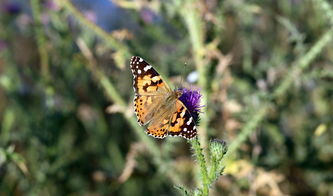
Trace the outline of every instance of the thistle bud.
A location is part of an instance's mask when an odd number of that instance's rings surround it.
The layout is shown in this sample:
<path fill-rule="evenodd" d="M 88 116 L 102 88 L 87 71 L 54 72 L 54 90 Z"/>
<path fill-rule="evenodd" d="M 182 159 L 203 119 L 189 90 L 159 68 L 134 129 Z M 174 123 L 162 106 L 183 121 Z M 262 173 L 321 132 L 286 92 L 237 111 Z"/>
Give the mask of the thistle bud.
<path fill-rule="evenodd" d="M 227 145 L 225 141 L 217 139 L 215 139 L 211 141 L 209 147 L 211 159 L 216 162 L 220 162 L 225 154 L 226 154 L 227 150 Z"/>

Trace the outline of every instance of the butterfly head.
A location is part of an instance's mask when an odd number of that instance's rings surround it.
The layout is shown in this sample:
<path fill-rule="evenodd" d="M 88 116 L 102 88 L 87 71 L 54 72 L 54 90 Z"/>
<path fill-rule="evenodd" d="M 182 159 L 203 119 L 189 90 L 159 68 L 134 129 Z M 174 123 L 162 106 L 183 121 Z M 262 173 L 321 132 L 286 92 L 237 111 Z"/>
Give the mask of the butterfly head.
<path fill-rule="evenodd" d="M 182 94 L 182 91 L 178 90 L 174 90 L 172 93 L 171 92 L 167 98 L 166 99 L 166 103 L 168 104 L 176 102 L 174 101 L 180 98 Z"/>
<path fill-rule="evenodd" d="M 177 90 L 174 90 L 174 94 L 177 99 L 181 97 L 183 93 L 183 91 L 179 89 L 175 89 Z"/>

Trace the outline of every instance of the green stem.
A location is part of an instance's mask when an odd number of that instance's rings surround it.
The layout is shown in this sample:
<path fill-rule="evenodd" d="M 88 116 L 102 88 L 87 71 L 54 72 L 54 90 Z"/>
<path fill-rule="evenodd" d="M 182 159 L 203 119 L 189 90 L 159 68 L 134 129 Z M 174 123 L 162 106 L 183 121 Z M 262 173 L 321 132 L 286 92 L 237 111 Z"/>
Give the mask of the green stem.
<path fill-rule="evenodd" d="M 203 195 L 208 195 L 210 182 L 207 169 L 207 166 L 204 154 L 198 138 L 193 138 L 195 139 L 190 140 L 190 142 L 195 153 L 195 155 L 199 164 L 201 177 L 202 179 L 202 191 Z"/>
<path fill-rule="evenodd" d="M 201 104 L 207 106 L 208 100 L 208 89 L 207 72 L 208 68 L 204 59 L 204 50 L 205 46 L 204 42 L 205 38 L 205 31 L 204 33 L 205 27 L 204 22 L 203 22 L 198 10 L 195 6 L 196 1 L 191 0 L 187 0 L 185 4 L 180 8 L 180 12 L 184 20 L 188 30 L 190 36 L 190 40 L 192 45 L 192 54 L 199 76 L 198 83 L 201 88 L 202 100 Z M 208 107 L 202 107 L 202 111 L 205 115 L 201 115 L 200 128 L 200 141 L 203 147 L 207 147 L 207 135 L 209 114 Z"/>
<path fill-rule="evenodd" d="M 215 179 L 217 168 L 218 165 L 217 165 L 215 160 L 211 160 L 211 165 L 209 173 L 210 185 Z"/>
<path fill-rule="evenodd" d="M 130 54 L 129 50 L 126 46 L 126 45 L 116 40 L 112 35 L 108 33 L 98 26 L 90 21 L 82 15 L 82 13 L 72 4 L 70 0 L 58 0 L 64 7 L 66 9 L 82 24 L 82 27 L 86 27 L 92 31 L 93 32 L 97 34 L 97 36 L 103 39 L 107 45 L 118 52 L 120 52 L 124 55 L 126 59 L 130 59 Z"/>
<path fill-rule="evenodd" d="M 333 36 L 333 28 L 332 28 L 326 32 L 305 55 L 295 62 L 292 70 L 284 79 L 276 89 L 273 93 L 273 97 L 278 97 L 284 94 L 290 87 L 293 83 L 295 79 L 299 77 L 303 70 L 307 68 L 311 62 L 315 59 L 325 46 L 332 40 Z"/>
<path fill-rule="evenodd" d="M 264 106 L 258 111 L 256 111 L 256 113 L 244 126 L 235 140 L 231 143 L 225 156 L 224 155 L 224 159 L 228 157 L 229 155 L 234 153 L 240 146 L 248 137 L 255 129 L 262 120 L 264 119 L 268 112 L 268 106 Z"/>
<path fill-rule="evenodd" d="M 49 77 L 49 59 L 45 42 L 47 41 L 43 32 L 41 19 L 41 15 L 40 10 L 41 10 L 40 5 L 41 4 L 40 0 L 31 0 L 31 3 L 32 13 L 35 23 L 34 27 L 35 35 L 37 43 L 39 55 L 40 56 L 41 72 L 44 77 L 44 78 L 48 79 Z"/>
<path fill-rule="evenodd" d="M 319 8 L 321 13 L 325 15 L 326 15 L 326 17 L 329 21 L 330 25 L 333 26 L 333 11 L 331 6 L 327 1 L 323 0 L 313 0 L 316 5 Z"/>

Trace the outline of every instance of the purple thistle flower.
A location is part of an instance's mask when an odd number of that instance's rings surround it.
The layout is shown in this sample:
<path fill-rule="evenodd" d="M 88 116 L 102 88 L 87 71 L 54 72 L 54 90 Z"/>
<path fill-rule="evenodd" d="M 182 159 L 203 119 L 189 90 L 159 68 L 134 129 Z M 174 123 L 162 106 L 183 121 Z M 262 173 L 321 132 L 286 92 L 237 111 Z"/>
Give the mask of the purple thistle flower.
<path fill-rule="evenodd" d="M 196 124 L 198 124 L 199 120 L 199 117 L 200 109 L 205 106 L 201 105 L 200 104 L 200 100 L 202 96 L 199 90 L 191 90 L 184 88 L 177 89 L 182 92 L 182 94 L 179 99 L 184 104 L 191 114 L 194 119 Z"/>

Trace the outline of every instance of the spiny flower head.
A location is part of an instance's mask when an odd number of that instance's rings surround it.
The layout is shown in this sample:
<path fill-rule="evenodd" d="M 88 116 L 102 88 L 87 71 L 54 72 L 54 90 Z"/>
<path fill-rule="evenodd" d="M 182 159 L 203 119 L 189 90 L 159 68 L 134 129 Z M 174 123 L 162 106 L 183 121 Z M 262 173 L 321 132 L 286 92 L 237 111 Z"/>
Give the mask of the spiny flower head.
<path fill-rule="evenodd" d="M 184 88 L 177 89 L 182 92 L 182 94 L 179 99 L 184 104 L 191 114 L 194 119 L 196 124 L 198 124 L 199 120 L 199 117 L 200 109 L 204 106 L 200 105 L 200 102 L 202 95 L 201 95 L 199 90 L 192 90 Z"/>
<path fill-rule="evenodd" d="M 217 164 L 221 164 L 219 162 L 221 161 L 223 157 L 226 153 L 228 149 L 227 144 L 225 141 L 218 139 L 214 139 L 210 142 L 209 147 L 210 153 L 211 159 L 211 160 L 215 161 Z"/>

